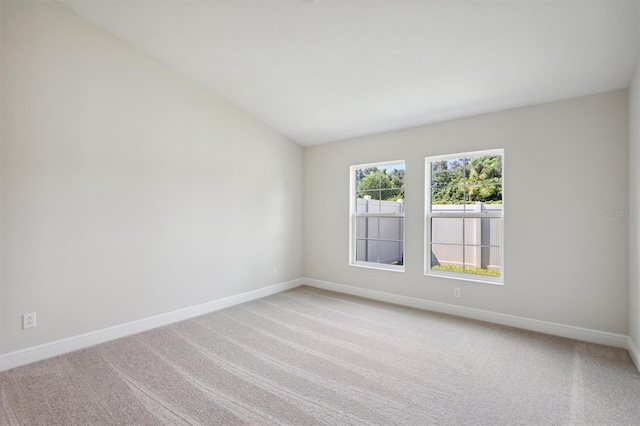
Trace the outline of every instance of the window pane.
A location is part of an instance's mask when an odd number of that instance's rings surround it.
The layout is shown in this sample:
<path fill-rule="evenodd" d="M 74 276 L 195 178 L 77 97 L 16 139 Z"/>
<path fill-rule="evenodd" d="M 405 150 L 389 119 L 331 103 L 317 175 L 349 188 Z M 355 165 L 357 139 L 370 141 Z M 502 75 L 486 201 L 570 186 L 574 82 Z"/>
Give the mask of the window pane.
<path fill-rule="evenodd" d="M 432 205 L 459 205 L 461 206 L 466 203 L 465 190 L 465 186 L 451 185 L 444 187 L 440 187 L 432 186 L 431 191 L 431 197 Z"/>
<path fill-rule="evenodd" d="M 484 213 L 502 213 L 503 209 L 503 205 L 500 203 L 482 203 L 482 210 L 480 210 Z"/>
<path fill-rule="evenodd" d="M 482 218 L 464 218 L 464 243 L 467 245 L 480 245 L 482 236 Z"/>
<path fill-rule="evenodd" d="M 464 166 L 464 160 L 460 159 L 450 159 L 446 160 L 442 160 L 431 162 L 431 179 L 433 183 L 445 186 L 451 182 L 455 182 L 460 179 L 465 175 Z"/>
<path fill-rule="evenodd" d="M 500 247 L 502 238 L 502 220 L 499 218 L 487 218 L 482 220 L 482 243 L 483 245 Z"/>
<path fill-rule="evenodd" d="M 431 244 L 431 268 L 435 270 L 447 270 L 451 271 L 462 272 L 463 258 L 463 246 L 458 245 Z"/>
<path fill-rule="evenodd" d="M 426 244 L 430 251 L 432 269 L 478 275 L 500 276 L 502 268 L 501 247 L 503 236 L 502 219 L 487 217 L 464 217 L 465 213 L 485 214 L 482 213 L 503 214 L 502 200 L 502 166 L 503 158 L 500 150 L 494 150 L 496 154 L 469 156 L 465 155 L 428 161 L 427 165 L 431 180 L 431 187 L 427 189 L 430 200 L 428 210 L 430 225 Z M 453 218 L 439 217 L 439 213 L 446 213 Z"/>
<path fill-rule="evenodd" d="M 431 243 L 463 244 L 463 219 L 459 218 L 431 218 Z"/>
<path fill-rule="evenodd" d="M 379 239 L 384 240 L 394 240 L 399 241 L 403 240 L 404 230 L 404 218 L 402 217 L 395 218 L 385 217 L 380 217 L 379 220 Z"/>
<path fill-rule="evenodd" d="M 405 167 L 403 162 L 385 165 L 385 164 L 354 168 L 352 170 L 355 174 L 355 186 L 352 190 L 351 196 L 355 198 L 355 207 L 351 214 L 362 215 L 355 217 L 353 234 L 355 251 L 353 261 L 403 266 L 404 236 L 404 185 Z"/>
<path fill-rule="evenodd" d="M 379 198 L 382 200 L 393 202 L 398 200 L 402 200 L 404 197 L 403 190 L 399 188 L 393 188 L 389 189 L 382 189 Z"/>
<path fill-rule="evenodd" d="M 358 169 L 356 179 L 358 191 L 367 190 L 397 188 L 401 187 L 401 179 L 393 179 L 398 176 L 387 172 L 386 168 L 367 168 L 365 169 Z"/>
<path fill-rule="evenodd" d="M 398 241 L 379 241 L 379 254 L 380 258 L 379 261 L 380 263 L 402 265 L 403 263 L 403 247 L 402 242 Z"/>
<path fill-rule="evenodd" d="M 378 239 L 378 223 L 379 219 L 376 217 L 356 217 L 356 238 L 363 239 Z"/>
<path fill-rule="evenodd" d="M 390 178 L 390 188 L 400 189 L 404 187 L 405 167 L 404 163 L 399 163 L 395 164 L 389 165 L 381 167 Z"/>
<path fill-rule="evenodd" d="M 496 277 L 500 277 L 502 275 L 501 274 L 500 270 L 485 269 L 481 269 L 467 268 L 469 269 L 465 269 L 465 273 L 468 274 L 480 276 Z"/>
<path fill-rule="evenodd" d="M 379 257 L 378 252 L 378 240 L 356 240 L 356 261 L 371 262 L 379 263 L 378 262 Z"/>
<path fill-rule="evenodd" d="M 473 205 L 477 202 L 490 203 L 502 203 L 502 154 L 481 156 L 457 158 L 445 160 L 430 161 L 431 183 L 431 205 L 464 204 Z"/>
<path fill-rule="evenodd" d="M 356 170 L 356 198 L 363 198 L 367 195 L 374 199 L 381 200 L 394 201 L 404 198 L 404 180 L 405 172 L 403 163 L 399 163 L 385 166 L 361 168 Z"/>
<path fill-rule="evenodd" d="M 465 203 L 471 206 L 470 207 L 469 211 L 478 211 L 475 206 L 479 204 L 480 200 L 478 195 L 480 192 L 480 188 L 482 188 L 482 185 L 474 184 L 470 183 L 465 185 L 464 189 L 465 197 Z"/>
<path fill-rule="evenodd" d="M 465 268 L 470 270 L 482 268 L 482 260 L 481 255 L 482 251 L 480 246 L 465 246 L 464 250 L 465 254 Z"/>
<path fill-rule="evenodd" d="M 366 261 L 368 262 L 372 262 L 379 263 L 379 252 L 378 250 L 379 246 L 379 242 L 376 240 L 368 240 L 367 242 L 366 251 L 367 249 L 366 256 Z"/>
<path fill-rule="evenodd" d="M 500 246 L 502 239 L 502 222 L 500 218 L 465 218 L 464 221 L 465 226 L 464 231 L 464 243 L 468 245 Z"/>
<path fill-rule="evenodd" d="M 361 239 L 378 239 L 379 218 L 375 217 L 356 217 L 356 238 Z"/>
<path fill-rule="evenodd" d="M 464 212 L 465 206 L 461 204 L 440 204 L 438 205 L 432 205 L 431 210 L 432 212 L 437 213 L 460 213 Z"/>
<path fill-rule="evenodd" d="M 501 249 L 497 247 L 491 247 L 486 249 L 489 253 L 489 257 L 486 263 L 486 267 L 490 270 L 497 271 L 499 274 L 502 269 Z"/>
<path fill-rule="evenodd" d="M 500 250 L 497 248 L 493 248 L 486 246 L 465 246 L 465 268 L 464 272 L 468 274 L 491 276 L 500 277 L 500 260 L 499 256 Z"/>
<path fill-rule="evenodd" d="M 366 257 L 366 240 L 362 240 L 358 239 L 356 240 L 355 251 L 356 249 L 355 260 L 358 261 L 365 261 Z"/>
<path fill-rule="evenodd" d="M 470 184 L 465 187 L 466 199 L 468 204 L 472 204 L 481 202 L 486 204 L 497 203 L 502 203 L 502 185 L 499 183 L 477 183 L 475 184 Z"/>
<path fill-rule="evenodd" d="M 399 201 L 381 201 L 380 204 L 380 213 L 387 214 L 400 214 L 404 213 L 404 206 L 403 202 Z"/>
<path fill-rule="evenodd" d="M 370 199 L 377 200 L 379 199 L 380 189 L 362 189 L 358 191 L 358 198 L 364 198 L 368 196 Z"/>
<path fill-rule="evenodd" d="M 380 213 L 381 208 L 380 204 L 382 202 L 377 199 L 367 198 L 368 196 L 363 197 L 365 198 L 356 198 L 356 213 Z"/>
<path fill-rule="evenodd" d="M 366 218 L 366 228 L 365 230 L 366 234 L 365 238 L 372 239 L 378 239 L 379 237 L 379 221 L 380 219 L 376 217 L 369 217 L 371 218 Z"/>

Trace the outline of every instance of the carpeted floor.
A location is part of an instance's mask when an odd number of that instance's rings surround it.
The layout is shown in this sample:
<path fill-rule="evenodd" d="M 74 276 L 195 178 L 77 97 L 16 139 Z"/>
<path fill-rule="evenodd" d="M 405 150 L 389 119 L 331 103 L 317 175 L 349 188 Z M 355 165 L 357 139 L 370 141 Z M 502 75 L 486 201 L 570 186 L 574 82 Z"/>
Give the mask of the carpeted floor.
<path fill-rule="evenodd" d="M 362 299 L 302 286 L 283 293 L 126 338 L 15 369 L 0 374 L 0 425 L 121 424 L 232 424 L 425 425 L 479 425 L 640 424 L 640 376 L 626 351 Z"/>

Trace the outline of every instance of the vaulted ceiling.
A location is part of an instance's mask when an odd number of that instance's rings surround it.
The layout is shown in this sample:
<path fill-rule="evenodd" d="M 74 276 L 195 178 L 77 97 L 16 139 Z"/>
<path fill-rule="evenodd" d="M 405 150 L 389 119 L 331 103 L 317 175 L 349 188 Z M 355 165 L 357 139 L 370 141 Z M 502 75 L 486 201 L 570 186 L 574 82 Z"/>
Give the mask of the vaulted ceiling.
<path fill-rule="evenodd" d="M 211 90 L 301 145 L 310 145 L 521 106 L 603 92 L 628 87 L 639 56 L 639 2 L 635 0 L 471 0 L 145 0 L 58 0 L 78 14 Z"/>

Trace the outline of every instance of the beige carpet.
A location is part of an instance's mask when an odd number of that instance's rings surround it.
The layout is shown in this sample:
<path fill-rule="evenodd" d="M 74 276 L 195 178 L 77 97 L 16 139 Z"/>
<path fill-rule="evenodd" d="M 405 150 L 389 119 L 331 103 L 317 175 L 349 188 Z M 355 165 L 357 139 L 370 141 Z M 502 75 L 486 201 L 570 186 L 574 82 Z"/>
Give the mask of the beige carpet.
<path fill-rule="evenodd" d="M 200 424 L 376 425 L 549 424 L 640 424 L 640 376 L 626 351 L 391 305 L 305 287 L 300 288 L 179 323 L 9 371 L 0 374 L 0 424 L 56 425 L 125 424 Z"/>

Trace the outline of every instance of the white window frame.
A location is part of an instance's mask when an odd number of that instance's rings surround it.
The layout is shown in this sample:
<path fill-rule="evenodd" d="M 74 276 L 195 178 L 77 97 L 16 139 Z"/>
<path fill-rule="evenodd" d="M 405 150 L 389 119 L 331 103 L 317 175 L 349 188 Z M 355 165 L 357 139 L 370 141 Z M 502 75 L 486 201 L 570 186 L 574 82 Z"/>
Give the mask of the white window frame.
<path fill-rule="evenodd" d="M 357 217 L 391 217 L 396 218 L 405 216 L 404 212 L 401 214 L 375 213 L 356 213 L 357 203 L 356 199 L 357 193 L 356 170 L 366 168 L 376 168 L 400 164 L 404 164 L 406 174 L 406 162 L 402 160 L 388 161 L 355 165 L 350 166 L 350 189 L 349 194 L 350 198 L 349 207 L 349 212 L 350 216 L 349 223 L 349 262 L 350 266 L 360 267 L 398 272 L 404 272 L 405 268 L 405 259 L 404 252 L 406 245 L 405 230 L 403 225 L 402 239 L 403 261 L 403 265 L 395 265 L 372 262 L 357 261 L 356 258 L 356 221 Z"/>
<path fill-rule="evenodd" d="M 425 159 L 425 226 L 424 249 L 425 275 L 468 281 L 500 285 L 504 284 L 505 265 L 504 264 L 504 204 L 505 160 L 504 149 L 493 149 L 489 150 L 468 152 L 427 157 Z M 488 156 L 491 155 L 502 155 L 502 213 L 490 212 L 485 213 L 479 212 L 432 212 L 431 170 L 433 162 L 470 157 Z M 500 277 L 496 277 L 459 272 L 435 270 L 431 269 L 431 218 L 499 218 L 501 223 L 500 244 Z M 465 245 L 462 243 L 463 253 Z"/>

